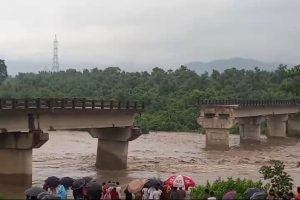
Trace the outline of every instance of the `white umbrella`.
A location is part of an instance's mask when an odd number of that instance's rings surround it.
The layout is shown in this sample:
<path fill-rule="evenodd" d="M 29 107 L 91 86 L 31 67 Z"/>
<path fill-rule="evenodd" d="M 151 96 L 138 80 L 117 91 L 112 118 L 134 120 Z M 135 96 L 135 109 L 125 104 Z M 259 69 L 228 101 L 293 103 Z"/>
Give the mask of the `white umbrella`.
<path fill-rule="evenodd" d="M 184 187 L 184 179 L 182 175 L 178 175 L 173 182 L 173 186 L 176 187 L 181 188 L 179 187 Z"/>

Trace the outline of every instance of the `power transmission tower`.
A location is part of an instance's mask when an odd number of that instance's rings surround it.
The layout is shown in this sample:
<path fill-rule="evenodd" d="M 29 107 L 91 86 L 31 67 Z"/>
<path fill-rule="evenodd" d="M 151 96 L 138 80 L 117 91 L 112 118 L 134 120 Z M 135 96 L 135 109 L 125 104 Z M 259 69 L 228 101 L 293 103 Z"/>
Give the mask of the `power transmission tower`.
<path fill-rule="evenodd" d="M 53 52 L 53 58 L 52 71 L 56 72 L 59 71 L 59 67 L 58 54 L 58 43 L 56 35 L 55 34 L 55 38 L 53 44 L 54 49 Z"/>

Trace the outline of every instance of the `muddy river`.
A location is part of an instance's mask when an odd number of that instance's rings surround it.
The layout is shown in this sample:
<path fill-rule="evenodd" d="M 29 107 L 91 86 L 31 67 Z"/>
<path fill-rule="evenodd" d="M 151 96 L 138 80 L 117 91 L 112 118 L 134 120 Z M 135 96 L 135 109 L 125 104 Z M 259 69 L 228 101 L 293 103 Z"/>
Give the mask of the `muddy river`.
<path fill-rule="evenodd" d="M 263 144 L 247 145 L 240 146 L 239 141 L 239 135 L 230 135 L 230 150 L 222 152 L 218 151 L 204 151 L 205 136 L 193 133 L 171 132 L 154 132 L 144 135 L 129 143 L 128 160 L 128 169 L 120 171 L 101 171 L 96 169 L 94 165 L 96 160 L 97 140 L 92 138 L 87 132 L 75 132 L 61 131 L 50 133 L 50 140 L 42 147 L 33 151 L 33 184 L 38 185 L 42 184 L 43 180 L 49 176 L 55 175 L 60 177 L 65 176 L 75 177 L 90 176 L 105 181 L 120 181 L 123 186 L 134 178 L 144 179 L 155 176 L 160 177 L 164 179 L 173 174 L 184 174 L 193 177 L 197 183 L 204 183 L 208 180 L 214 180 L 220 177 L 243 177 L 255 179 L 259 179 L 260 177 L 258 170 L 262 165 L 267 164 L 270 159 L 278 159 L 286 162 L 287 171 L 294 177 L 296 185 L 300 185 L 300 168 L 297 168 L 297 162 L 300 161 L 300 142 L 293 138 L 269 140 L 263 139 Z"/>

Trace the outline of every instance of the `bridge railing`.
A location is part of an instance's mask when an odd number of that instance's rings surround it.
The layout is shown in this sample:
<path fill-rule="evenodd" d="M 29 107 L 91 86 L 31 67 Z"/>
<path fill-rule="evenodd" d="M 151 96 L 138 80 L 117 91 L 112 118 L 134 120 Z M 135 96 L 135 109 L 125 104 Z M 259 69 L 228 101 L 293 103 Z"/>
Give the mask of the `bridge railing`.
<path fill-rule="evenodd" d="M 288 100 L 199 100 L 198 103 L 200 105 L 230 105 L 247 106 L 257 106 L 276 105 L 299 105 L 300 103 L 300 99 L 290 99 Z"/>
<path fill-rule="evenodd" d="M 111 101 L 97 100 L 93 100 L 82 98 L 62 98 L 64 99 L 52 98 L 48 99 L 42 98 L 38 98 L 34 99 L 0 99 L 0 110 L 7 109 L 53 109 L 57 108 L 64 109 L 119 109 L 128 110 L 144 110 L 144 102 L 138 102 L 136 101 L 132 102 L 128 101 L 124 102 L 120 101 Z"/>

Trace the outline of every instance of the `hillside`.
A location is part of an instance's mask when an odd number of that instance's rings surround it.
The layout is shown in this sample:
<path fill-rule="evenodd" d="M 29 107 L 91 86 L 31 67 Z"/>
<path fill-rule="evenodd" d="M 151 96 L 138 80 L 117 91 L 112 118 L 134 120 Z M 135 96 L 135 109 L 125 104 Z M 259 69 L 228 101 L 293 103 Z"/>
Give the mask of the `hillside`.
<path fill-rule="evenodd" d="M 224 71 L 224 70 L 229 68 L 246 69 L 253 69 L 256 67 L 266 70 L 272 70 L 276 69 L 279 65 L 280 64 L 285 64 L 287 63 L 266 62 L 258 61 L 260 60 L 241 58 L 231 58 L 229 59 L 221 59 L 215 60 L 208 62 L 200 62 L 196 61 L 185 64 L 188 68 L 200 74 L 206 72 L 211 72 L 213 68 L 214 69 L 220 71 Z"/>

